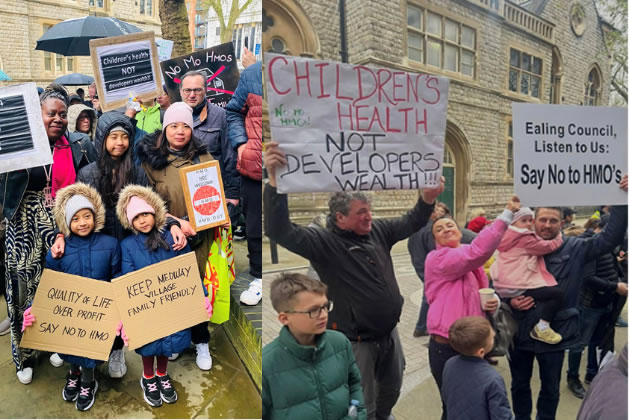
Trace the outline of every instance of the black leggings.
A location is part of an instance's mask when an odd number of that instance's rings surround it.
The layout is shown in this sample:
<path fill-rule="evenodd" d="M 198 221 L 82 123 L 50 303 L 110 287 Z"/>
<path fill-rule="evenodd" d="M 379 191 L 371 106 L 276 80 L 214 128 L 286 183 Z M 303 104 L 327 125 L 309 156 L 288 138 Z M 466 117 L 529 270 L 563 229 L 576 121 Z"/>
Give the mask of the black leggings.
<path fill-rule="evenodd" d="M 538 303 L 542 303 L 542 311 L 541 318 L 548 322 L 552 321 L 563 300 L 564 294 L 560 286 L 551 286 L 527 290 L 523 295 L 532 297 Z"/>

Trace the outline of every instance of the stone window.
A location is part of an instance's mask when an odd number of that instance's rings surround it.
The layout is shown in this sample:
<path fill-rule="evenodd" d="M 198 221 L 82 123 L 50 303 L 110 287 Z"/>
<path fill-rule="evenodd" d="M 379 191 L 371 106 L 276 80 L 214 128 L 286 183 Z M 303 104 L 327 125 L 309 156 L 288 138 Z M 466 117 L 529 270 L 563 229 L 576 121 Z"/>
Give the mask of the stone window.
<path fill-rule="evenodd" d="M 595 106 L 599 105 L 600 100 L 601 88 L 601 79 L 596 67 L 594 67 L 589 73 L 585 86 L 584 101 L 583 105 L 588 106 Z"/>
<path fill-rule="evenodd" d="M 509 72 L 508 87 L 510 91 L 537 98 L 541 98 L 542 82 L 542 59 L 525 52 L 510 48 L 510 67 Z"/>
<path fill-rule="evenodd" d="M 148 16 L 153 16 L 153 0 L 138 0 L 139 4 L 139 10 L 140 14 Z"/>
<path fill-rule="evenodd" d="M 415 5 L 407 4 L 407 39 L 408 57 L 412 60 L 453 72 L 459 73 L 471 77 L 475 77 L 476 45 L 476 29 L 441 15 Z"/>
<path fill-rule="evenodd" d="M 107 0 L 90 0 L 89 3 L 90 7 L 103 8 L 105 8 L 105 1 Z"/>
<path fill-rule="evenodd" d="M 54 74 L 58 74 L 71 73 L 75 71 L 74 61 L 74 57 L 67 57 L 46 51 L 43 51 L 44 65 L 44 71 L 49 72 Z M 54 24 L 52 23 L 42 23 L 42 34 L 49 30 Z"/>
<path fill-rule="evenodd" d="M 507 147 L 506 154 L 506 175 L 513 179 L 513 171 L 514 167 L 513 158 L 513 132 L 512 134 L 513 128 L 512 121 L 511 119 L 507 121 L 506 138 Z"/>

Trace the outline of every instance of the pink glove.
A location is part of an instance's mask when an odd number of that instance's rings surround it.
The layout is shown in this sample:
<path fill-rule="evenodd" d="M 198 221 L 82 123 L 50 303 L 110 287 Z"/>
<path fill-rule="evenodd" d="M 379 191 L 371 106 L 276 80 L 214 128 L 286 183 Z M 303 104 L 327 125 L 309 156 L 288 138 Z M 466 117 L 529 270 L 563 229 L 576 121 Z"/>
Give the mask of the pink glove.
<path fill-rule="evenodd" d="M 205 297 L 205 308 L 208 314 L 209 318 L 212 318 L 213 312 L 213 308 L 208 297 Z"/>
<path fill-rule="evenodd" d="M 122 321 L 120 321 L 117 327 L 116 331 L 116 335 L 121 337 L 124 343 L 124 344 L 128 346 L 128 338 L 123 327 L 123 325 Z"/>
<path fill-rule="evenodd" d="M 28 307 L 30 308 L 26 309 L 23 315 L 23 322 L 21 332 L 24 332 L 26 327 L 32 326 L 35 321 L 35 317 L 31 312 L 32 307 Z"/>

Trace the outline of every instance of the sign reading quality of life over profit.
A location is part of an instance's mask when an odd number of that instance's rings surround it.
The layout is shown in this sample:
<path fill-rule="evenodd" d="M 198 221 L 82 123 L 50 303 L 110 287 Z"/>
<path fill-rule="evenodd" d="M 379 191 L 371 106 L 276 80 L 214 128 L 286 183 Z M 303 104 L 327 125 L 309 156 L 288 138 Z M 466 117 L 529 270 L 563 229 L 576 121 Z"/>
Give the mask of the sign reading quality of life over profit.
<path fill-rule="evenodd" d="M 32 313 L 36 319 L 32 326 L 27 327 L 20 343 L 21 347 L 91 358 L 97 360 L 107 360 L 116 334 L 116 328 L 119 320 L 118 311 L 113 299 L 113 291 L 109 282 L 80 277 L 46 269 L 43 273 L 32 306 Z"/>
<path fill-rule="evenodd" d="M 113 280 L 112 285 L 118 308 L 129 343 L 129 349 L 133 350 L 153 341 L 185 329 L 209 319 L 204 304 L 204 294 L 194 251 L 149 266 Z"/>
<path fill-rule="evenodd" d="M 514 184 L 515 192 L 523 203 L 529 206 L 563 206 L 615 204 L 627 204 L 628 195 L 617 186 L 623 175 L 627 173 L 627 109 L 620 108 L 513 103 Z"/>
<path fill-rule="evenodd" d="M 389 69 L 322 61 L 274 54 L 265 54 L 266 78 L 272 139 L 279 143 L 287 158 L 287 166 L 276 171 L 278 191 L 282 193 L 328 191 L 403 189 L 415 189 L 438 186 L 442 171 L 449 79 L 424 74 L 410 73 Z"/>
<path fill-rule="evenodd" d="M 47 134 L 43 124 L 40 102 L 35 83 L 27 83 L 0 88 L 0 173 L 8 172 L 53 163 Z"/>
<path fill-rule="evenodd" d="M 228 214 L 219 163 L 215 160 L 191 166 L 180 169 L 180 179 L 184 190 L 188 216 L 191 224 L 195 230 L 202 230 L 221 225 L 228 221 Z"/>
<path fill-rule="evenodd" d="M 147 101 L 156 97 L 162 92 L 162 84 L 157 50 L 153 32 L 143 32 L 119 36 L 90 40 L 90 50 L 98 93 L 101 107 L 106 111 L 120 107 L 126 104 L 130 92 L 143 101 Z"/>

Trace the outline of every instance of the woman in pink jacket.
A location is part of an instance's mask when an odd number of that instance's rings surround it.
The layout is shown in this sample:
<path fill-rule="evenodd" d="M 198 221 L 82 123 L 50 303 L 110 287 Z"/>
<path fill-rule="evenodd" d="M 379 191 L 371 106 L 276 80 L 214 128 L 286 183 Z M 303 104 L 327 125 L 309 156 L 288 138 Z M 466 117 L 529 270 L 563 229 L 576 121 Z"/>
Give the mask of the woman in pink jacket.
<path fill-rule="evenodd" d="M 456 222 L 450 217 L 439 218 L 433 223 L 432 231 L 437 248 L 428 254 L 425 265 L 425 292 L 429 305 L 427 321 L 427 329 L 430 334 L 429 349 L 429 361 L 431 372 L 440 390 L 442 385 L 442 372 L 447 360 L 458 354 L 448 343 L 448 333 L 450 326 L 458 319 L 470 316 L 485 316 L 484 312 L 494 312 L 499 306 L 499 297 L 489 301 L 482 307 L 479 290 L 488 287 L 489 283 L 483 268 L 484 263 L 492 256 L 511 221 L 514 213 L 520 208 L 520 201 L 515 195 L 508 203 L 503 213 L 497 217 L 494 223 L 483 229 L 470 245 L 461 245 L 462 234 Z M 442 418 L 446 418 L 446 409 L 443 403 L 443 414 Z"/>

